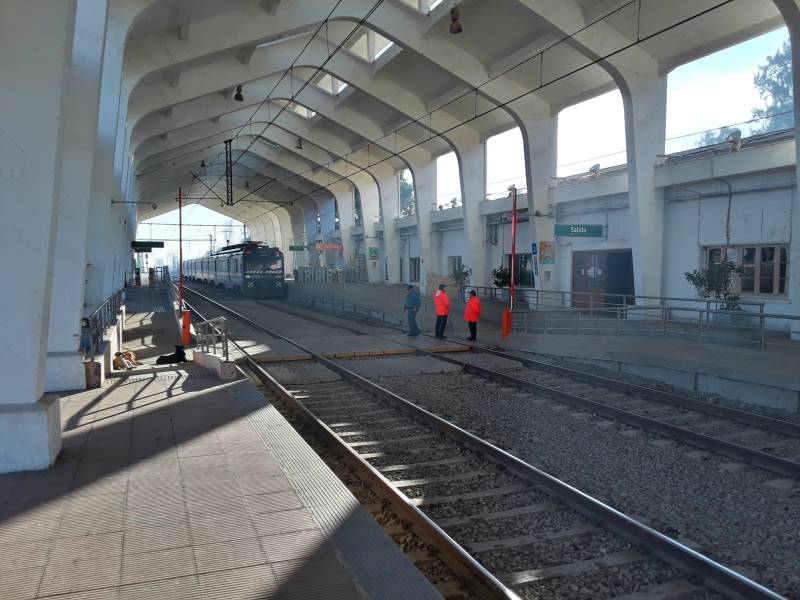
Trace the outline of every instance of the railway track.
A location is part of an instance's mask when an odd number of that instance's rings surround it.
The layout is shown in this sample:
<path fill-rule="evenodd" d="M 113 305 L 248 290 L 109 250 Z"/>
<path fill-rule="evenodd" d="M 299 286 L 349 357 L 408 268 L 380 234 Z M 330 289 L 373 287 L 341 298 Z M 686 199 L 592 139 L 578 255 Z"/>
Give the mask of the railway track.
<path fill-rule="evenodd" d="M 470 345 L 470 354 L 459 353 L 451 355 L 435 354 L 422 350 L 418 352 L 461 366 L 463 370 L 483 378 L 552 399 L 589 412 L 670 438 L 762 468 L 782 476 L 800 479 L 800 425 L 750 412 L 713 404 L 681 395 L 563 367 L 506 352 Z M 524 372 L 493 369 L 481 365 L 481 355 L 494 356 L 521 363 L 527 368 Z M 296 316 L 302 316 L 292 309 L 285 311 Z M 269 305 L 276 310 L 285 309 Z"/>
<path fill-rule="evenodd" d="M 781 598 L 775 593 L 558 480 L 481 439 L 343 367 L 303 348 L 302 344 L 289 341 L 310 354 L 315 361 L 341 377 L 340 381 L 282 387 L 256 364 L 261 379 L 314 423 L 317 430 L 334 439 L 385 493 L 392 493 L 406 517 L 453 553 L 445 562 L 462 573 L 470 572 L 493 597 L 558 598 L 707 598 L 719 595 L 740 598 Z M 248 326 L 282 339 L 288 339 L 197 292 L 191 291 Z"/>

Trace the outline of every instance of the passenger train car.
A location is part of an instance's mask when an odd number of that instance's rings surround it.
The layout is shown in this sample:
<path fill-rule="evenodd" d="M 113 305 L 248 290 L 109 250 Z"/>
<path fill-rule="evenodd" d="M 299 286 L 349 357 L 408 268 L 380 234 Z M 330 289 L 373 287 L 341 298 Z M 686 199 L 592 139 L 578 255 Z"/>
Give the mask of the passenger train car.
<path fill-rule="evenodd" d="M 220 286 L 240 292 L 246 296 L 260 298 L 285 298 L 288 291 L 285 280 L 283 253 L 277 248 L 268 246 L 262 242 L 248 242 L 227 246 L 208 256 L 183 261 L 183 276 L 189 279 Z"/>

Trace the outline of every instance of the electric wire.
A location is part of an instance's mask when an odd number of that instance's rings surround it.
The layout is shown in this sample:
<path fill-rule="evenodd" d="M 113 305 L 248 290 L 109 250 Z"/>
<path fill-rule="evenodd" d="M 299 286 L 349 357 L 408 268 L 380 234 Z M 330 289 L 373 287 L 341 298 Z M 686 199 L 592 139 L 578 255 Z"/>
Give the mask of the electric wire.
<path fill-rule="evenodd" d="M 668 26 L 621 47 L 601 57 L 591 60 L 587 63 L 563 74 L 530 90 L 521 93 L 514 97 L 485 110 L 446 129 L 436 133 L 434 137 L 442 137 L 446 134 L 466 124 L 505 107 L 546 87 L 607 60 L 635 46 L 676 28 L 731 3 L 737 0 L 724 0 L 719 3 L 678 21 Z M 292 203 L 308 196 L 312 193 L 323 190 L 336 183 L 350 179 L 354 175 L 360 172 L 365 172 L 370 168 L 394 158 L 398 158 L 404 153 L 428 142 L 433 138 L 429 138 L 411 145 L 398 152 L 392 153 L 382 159 L 370 164 L 366 167 L 359 168 L 355 171 L 292 199 Z M 286 178 L 286 180 L 297 178 L 316 170 L 313 168 Z M 258 191 L 265 186 L 260 186 L 238 200 L 243 200 Z M 337 161 L 335 160 L 320 166 L 324 168 Z M 257 215 L 246 222 L 252 221 L 262 215 Z M 270 202 L 264 200 L 248 202 Z M 284 180 L 279 180 L 272 183 L 277 183 Z"/>

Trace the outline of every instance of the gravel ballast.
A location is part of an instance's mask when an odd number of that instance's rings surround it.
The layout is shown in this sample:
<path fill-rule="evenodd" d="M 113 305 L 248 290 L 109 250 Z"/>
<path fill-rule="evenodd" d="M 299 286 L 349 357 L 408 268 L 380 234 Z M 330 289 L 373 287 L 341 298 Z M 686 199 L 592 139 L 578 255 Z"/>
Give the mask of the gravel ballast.
<path fill-rule="evenodd" d="M 737 567 L 763 584 L 791 598 L 800 598 L 800 576 L 797 569 L 797 557 L 800 553 L 800 502 L 796 496 L 764 484 L 777 476 L 763 470 L 735 464 L 729 459 L 708 453 L 692 459 L 686 454 L 695 449 L 682 444 L 664 444 L 661 438 L 587 415 L 579 416 L 554 402 L 535 403 L 516 392 L 504 392 L 496 386 L 483 386 L 483 380 L 465 373 L 382 378 L 379 383 L 447 419 L 484 437 L 499 440 L 500 447 L 632 516 L 642 515 L 648 525 L 670 536 L 698 544 L 702 552 L 729 566 Z"/>

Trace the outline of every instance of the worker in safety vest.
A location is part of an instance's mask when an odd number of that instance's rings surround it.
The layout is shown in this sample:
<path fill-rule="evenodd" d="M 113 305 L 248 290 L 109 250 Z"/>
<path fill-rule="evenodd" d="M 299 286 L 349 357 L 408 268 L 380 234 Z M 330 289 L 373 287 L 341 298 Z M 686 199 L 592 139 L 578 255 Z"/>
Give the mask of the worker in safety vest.
<path fill-rule="evenodd" d="M 440 284 L 434 296 L 434 300 L 436 315 L 435 338 L 440 339 L 445 339 L 446 337 L 444 333 L 450 309 L 451 303 L 449 298 L 445 292 L 445 285 Z"/>
<path fill-rule="evenodd" d="M 464 313 L 464 319 L 468 324 L 470 335 L 466 340 L 476 341 L 477 329 L 477 323 L 479 319 L 481 309 L 480 302 L 475 290 L 470 290 L 470 297 L 466 305 Z"/>

